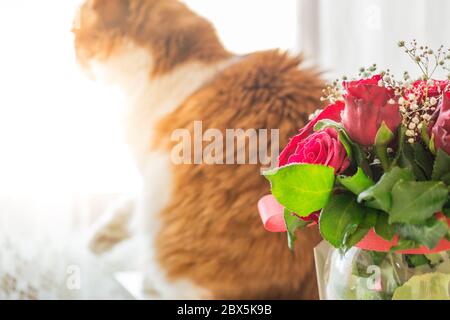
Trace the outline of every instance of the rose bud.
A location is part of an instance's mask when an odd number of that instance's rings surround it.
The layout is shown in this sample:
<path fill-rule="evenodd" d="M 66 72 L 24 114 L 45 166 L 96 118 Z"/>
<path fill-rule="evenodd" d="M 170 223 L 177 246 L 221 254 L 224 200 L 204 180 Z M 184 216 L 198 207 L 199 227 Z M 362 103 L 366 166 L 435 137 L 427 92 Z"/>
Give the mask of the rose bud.
<path fill-rule="evenodd" d="M 382 126 L 390 130 L 393 134 L 401 122 L 402 119 L 399 110 L 399 105 L 393 100 L 394 96 L 393 90 L 379 85 L 381 78 L 380 74 L 371 78 L 356 81 L 344 82 L 344 88 L 348 91 L 344 96 L 346 104 L 342 117 L 342 123 L 348 134 L 353 141 L 364 146 L 370 146 L 375 144 L 378 131 Z"/>
<path fill-rule="evenodd" d="M 436 120 L 432 128 L 432 135 L 434 138 L 434 145 L 436 150 L 441 149 L 450 155 L 450 91 L 448 91 L 443 94 L 443 98 L 438 108 L 438 115 Z"/>

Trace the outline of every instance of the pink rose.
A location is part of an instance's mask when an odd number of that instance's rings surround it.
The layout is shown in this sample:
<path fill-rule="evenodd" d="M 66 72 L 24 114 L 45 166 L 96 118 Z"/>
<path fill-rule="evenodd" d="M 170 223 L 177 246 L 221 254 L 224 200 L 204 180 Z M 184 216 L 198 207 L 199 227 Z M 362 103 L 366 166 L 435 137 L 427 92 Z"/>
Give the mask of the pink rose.
<path fill-rule="evenodd" d="M 399 105 L 390 101 L 394 97 L 394 93 L 392 89 L 384 87 L 380 87 L 378 83 L 381 79 L 381 75 L 376 75 L 371 78 L 356 81 L 344 82 L 344 86 L 348 93 L 344 97 L 346 104 L 342 117 L 342 122 L 344 127 L 352 140 L 357 143 L 364 146 L 370 146 L 374 144 L 376 135 L 383 122 L 394 133 L 401 122 L 401 115 L 399 111 Z"/>
<path fill-rule="evenodd" d="M 436 149 L 441 149 L 450 155 L 450 91 L 444 92 L 443 98 L 438 108 L 438 116 L 432 128 L 432 133 L 434 137 L 434 142 Z"/>
<path fill-rule="evenodd" d="M 341 113 L 346 105 L 341 101 L 337 101 L 336 103 L 328 106 L 312 120 L 303 128 L 300 131 L 296 136 L 292 137 L 287 145 L 279 155 L 279 167 L 293 162 L 288 160 L 292 155 L 296 153 L 297 148 L 298 144 L 314 132 L 314 127 L 318 121 L 325 119 L 329 119 L 340 123 L 341 117 Z"/>
<path fill-rule="evenodd" d="M 279 163 L 280 166 L 293 163 L 299 163 L 320 164 L 330 166 L 334 168 L 336 173 L 341 173 L 347 169 L 350 163 L 343 145 L 339 140 L 336 130 L 332 128 L 327 128 L 317 132 L 313 132 L 313 127 L 319 120 L 326 119 L 331 119 L 336 121 L 340 121 L 340 113 L 344 107 L 341 101 L 331 105 L 324 110 L 304 128 L 300 132 L 300 133 L 292 138 L 287 146 L 280 154 Z"/>
<path fill-rule="evenodd" d="M 341 173 L 347 169 L 350 163 L 345 149 L 339 140 L 337 132 L 334 128 L 326 128 L 318 132 L 314 132 L 303 140 L 299 141 L 294 152 L 289 157 L 287 163 L 299 163 L 320 164 L 329 166 L 334 168 L 336 173 Z"/>

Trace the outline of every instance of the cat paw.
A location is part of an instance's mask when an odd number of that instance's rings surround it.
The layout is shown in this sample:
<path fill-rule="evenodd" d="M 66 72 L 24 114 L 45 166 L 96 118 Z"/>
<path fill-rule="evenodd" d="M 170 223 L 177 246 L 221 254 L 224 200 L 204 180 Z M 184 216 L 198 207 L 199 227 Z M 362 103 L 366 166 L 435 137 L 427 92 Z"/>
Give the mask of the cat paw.
<path fill-rule="evenodd" d="M 129 224 L 132 215 L 134 211 L 134 201 L 128 199 L 125 201 L 121 201 L 105 213 L 95 225 L 92 230 L 91 234 L 88 239 L 88 246 L 91 251 L 96 254 L 102 254 L 112 249 L 117 244 L 130 237 Z"/>

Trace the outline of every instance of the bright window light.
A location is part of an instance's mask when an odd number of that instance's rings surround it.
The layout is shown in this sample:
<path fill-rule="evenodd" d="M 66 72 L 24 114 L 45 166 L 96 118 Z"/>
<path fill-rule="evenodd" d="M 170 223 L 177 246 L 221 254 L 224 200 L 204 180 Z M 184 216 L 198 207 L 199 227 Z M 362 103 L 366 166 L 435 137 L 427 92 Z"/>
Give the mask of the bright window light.
<path fill-rule="evenodd" d="M 73 36 L 70 32 L 73 17 L 80 0 L 48 0 L 44 1 L 22 0 L 1 0 L 0 5 L 0 37 L 1 41 L 0 68 L 0 193 L 49 192 L 121 193 L 135 191 L 139 186 L 139 178 L 124 142 L 121 126 L 122 97 L 120 92 L 89 81 L 80 72 L 76 63 L 73 46 Z M 220 1 L 190 0 L 187 4 L 213 22 L 227 48 L 238 53 L 244 53 L 277 47 L 291 49 L 295 47 L 296 29 L 296 0 L 277 1 L 235 0 Z"/>

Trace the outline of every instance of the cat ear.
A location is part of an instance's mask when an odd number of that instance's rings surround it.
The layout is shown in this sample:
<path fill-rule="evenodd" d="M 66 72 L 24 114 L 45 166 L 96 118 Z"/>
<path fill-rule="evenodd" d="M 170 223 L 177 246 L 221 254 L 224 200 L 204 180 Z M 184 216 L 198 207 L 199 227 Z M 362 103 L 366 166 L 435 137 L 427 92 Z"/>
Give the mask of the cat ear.
<path fill-rule="evenodd" d="M 104 26 L 108 28 L 113 28 L 123 26 L 126 22 L 128 17 L 129 11 L 130 0 L 91 0 L 89 5 L 94 11 L 96 13 L 100 23 Z"/>

